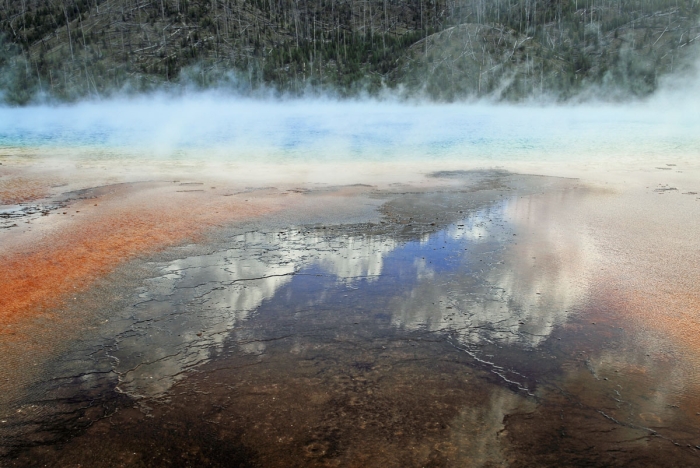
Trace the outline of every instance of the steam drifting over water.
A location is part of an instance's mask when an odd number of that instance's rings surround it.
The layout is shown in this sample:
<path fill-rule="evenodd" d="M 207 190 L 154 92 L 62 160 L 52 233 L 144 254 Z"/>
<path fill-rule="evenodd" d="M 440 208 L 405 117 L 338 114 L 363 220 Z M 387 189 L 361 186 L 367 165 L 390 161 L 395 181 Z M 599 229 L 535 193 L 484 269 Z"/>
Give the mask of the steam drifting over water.
<path fill-rule="evenodd" d="M 498 165 L 513 162 L 647 162 L 672 153 L 676 158 L 697 157 L 700 146 L 700 119 L 692 92 L 687 100 L 680 96 L 627 105 L 529 106 L 478 104 L 411 104 L 373 101 L 295 100 L 283 101 L 242 99 L 206 93 L 176 98 L 156 97 L 81 103 L 73 105 L 0 108 L 0 147 L 28 150 L 60 149 L 71 158 L 87 160 L 133 157 L 147 159 L 188 159 L 227 163 L 299 163 L 306 164 L 358 162 L 450 162 Z"/>

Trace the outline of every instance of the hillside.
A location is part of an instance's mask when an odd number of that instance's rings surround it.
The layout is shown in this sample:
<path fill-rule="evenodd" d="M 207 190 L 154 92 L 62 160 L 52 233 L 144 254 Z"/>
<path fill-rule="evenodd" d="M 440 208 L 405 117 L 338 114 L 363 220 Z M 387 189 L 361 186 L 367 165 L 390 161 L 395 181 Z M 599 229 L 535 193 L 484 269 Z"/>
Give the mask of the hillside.
<path fill-rule="evenodd" d="M 6 103 L 23 104 L 39 97 L 68 100 L 117 92 L 142 92 L 159 88 L 204 88 L 214 86 L 231 87 L 244 94 L 262 89 L 294 94 L 320 90 L 345 96 L 391 89 L 404 96 L 418 96 L 447 101 L 483 95 L 511 101 L 544 95 L 567 100 L 588 88 L 613 99 L 652 93 L 661 76 L 688 66 L 700 40 L 700 1 L 642 0 L 498 0 L 490 2 L 480 0 L 4 0 L 0 15 L 0 91 Z"/>

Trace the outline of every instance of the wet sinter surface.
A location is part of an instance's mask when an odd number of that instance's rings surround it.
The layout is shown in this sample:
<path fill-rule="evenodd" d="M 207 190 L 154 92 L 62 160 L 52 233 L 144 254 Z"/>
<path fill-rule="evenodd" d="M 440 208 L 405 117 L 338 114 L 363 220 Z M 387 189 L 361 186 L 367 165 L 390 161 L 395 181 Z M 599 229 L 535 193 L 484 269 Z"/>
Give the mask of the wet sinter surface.
<path fill-rule="evenodd" d="M 243 231 L 231 236 L 221 248 L 152 265 L 159 271 L 132 294 L 129 307 L 105 319 L 51 366 L 50 377 L 36 384 L 26 399 L 2 414 L 3 462 L 9 466 L 316 466 L 688 466 L 700 462 L 700 426 L 694 386 L 674 378 L 681 364 L 672 361 L 671 352 L 653 354 L 639 336 L 612 320 L 592 324 L 590 316 L 614 317 L 616 311 L 602 298 L 591 296 L 596 250 L 586 232 L 571 232 L 542 224 L 536 212 L 564 206 L 590 195 L 572 185 L 554 188 L 550 194 L 506 193 L 475 206 L 466 194 L 412 194 L 388 201 L 382 224 L 319 225 Z"/>

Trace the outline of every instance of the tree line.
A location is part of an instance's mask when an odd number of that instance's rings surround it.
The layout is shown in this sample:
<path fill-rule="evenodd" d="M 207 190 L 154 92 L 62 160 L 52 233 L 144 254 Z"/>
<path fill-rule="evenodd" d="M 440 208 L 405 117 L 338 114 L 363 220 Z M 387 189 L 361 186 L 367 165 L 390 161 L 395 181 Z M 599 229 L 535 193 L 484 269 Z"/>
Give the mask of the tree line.
<path fill-rule="evenodd" d="M 38 98 L 70 100 L 119 92 L 141 92 L 161 88 L 228 86 L 246 93 L 261 89 L 294 94 L 320 89 L 346 95 L 394 89 L 409 95 L 422 95 L 443 101 L 496 93 L 504 99 L 522 99 L 539 92 L 548 92 L 567 99 L 589 84 L 616 86 L 627 94 L 642 95 L 652 92 L 662 74 L 687 65 L 686 57 L 699 38 L 700 0 L 197 0 L 0 0 L 0 92 L 6 103 L 21 104 Z"/>

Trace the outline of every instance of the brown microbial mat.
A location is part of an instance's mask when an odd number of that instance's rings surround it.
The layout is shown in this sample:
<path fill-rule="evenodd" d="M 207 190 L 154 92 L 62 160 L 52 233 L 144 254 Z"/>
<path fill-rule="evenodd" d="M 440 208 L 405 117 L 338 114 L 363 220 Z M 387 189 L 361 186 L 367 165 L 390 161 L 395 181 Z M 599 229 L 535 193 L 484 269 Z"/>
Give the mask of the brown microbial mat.
<path fill-rule="evenodd" d="M 35 376 L 2 405 L 0 427 L 2 466 L 440 467 L 493 466 L 690 466 L 700 464 L 700 408 L 694 355 L 681 354 L 671 338 L 659 346 L 660 336 L 624 320 L 624 304 L 615 294 L 614 281 L 601 268 L 600 253 L 591 233 L 570 222 L 571 208 L 603 195 L 578 187 L 576 181 L 492 173 L 485 174 L 443 173 L 435 176 L 465 182 L 438 190 L 369 190 L 364 195 L 379 202 L 381 216 L 371 221 L 295 223 L 293 216 L 228 227 L 202 242 L 182 245 L 126 263 L 92 285 L 61 309 L 68 317 L 77 308 L 90 318 L 34 372 Z M 16 368 L 1 379 L 10 382 L 25 369 Z"/>

